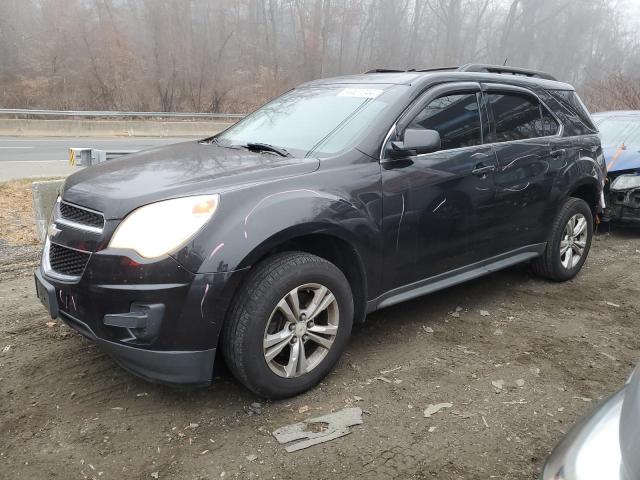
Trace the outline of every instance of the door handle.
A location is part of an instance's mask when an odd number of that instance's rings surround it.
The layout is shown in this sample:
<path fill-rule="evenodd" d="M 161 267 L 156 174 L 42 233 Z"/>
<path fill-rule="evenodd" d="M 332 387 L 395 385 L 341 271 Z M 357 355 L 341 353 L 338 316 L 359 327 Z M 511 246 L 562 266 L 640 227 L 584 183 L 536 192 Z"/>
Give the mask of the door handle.
<path fill-rule="evenodd" d="M 496 167 L 493 165 L 486 165 L 482 163 L 478 163 L 475 167 L 471 172 L 473 175 L 482 176 L 486 175 L 487 173 L 495 171 Z"/>
<path fill-rule="evenodd" d="M 556 150 L 552 150 L 550 154 L 552 158 L 559 158 L 565 155 L 566 153 L 566 149 L 560 149 Z"/>

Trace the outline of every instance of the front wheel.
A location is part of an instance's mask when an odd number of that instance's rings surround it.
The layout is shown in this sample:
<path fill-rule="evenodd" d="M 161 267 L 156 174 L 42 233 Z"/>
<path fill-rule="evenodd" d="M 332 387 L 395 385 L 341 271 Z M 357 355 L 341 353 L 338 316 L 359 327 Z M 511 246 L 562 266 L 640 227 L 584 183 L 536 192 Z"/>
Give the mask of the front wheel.
<path fill-rule="evenodd" d="M 556 216 L 553 222 L 545 251 L 542 256 L 532 261 L 533 271 L 539 275 L 554 281 L 566 281 L 576 276 L 585 262 L 589 252 L 593 235 L 593 218 L 592 211 L 584 200 L 577 198 L 568 198 Z"/>
<path fill-rule="evenodd" d="M 346 346 L 353 324 L 353 301 L 350 286 L 343 273 L 333 264 L 317 256 L 300 252 L 277 254 L 257 265 L 237 295 L 224 328 L 222 342 L 223 355 L 234 376 L 248 388 L 261 396 L 274 399 L 288 397 L 301 393 L 317 384 L 332 369 Z"/>

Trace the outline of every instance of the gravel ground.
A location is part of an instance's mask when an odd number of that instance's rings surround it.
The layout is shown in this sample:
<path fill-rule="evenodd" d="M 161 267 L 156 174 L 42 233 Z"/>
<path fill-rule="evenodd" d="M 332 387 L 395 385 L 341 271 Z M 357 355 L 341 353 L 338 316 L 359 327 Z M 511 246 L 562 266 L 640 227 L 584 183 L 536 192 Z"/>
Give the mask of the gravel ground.
<path fill-rule="evenodd" d="M 558 285 L 535 278 L 526 266 L 516 267 L 454 288 L 377 312 L 354 330 L 350 346 L 333 373 L 317 389 L 287 401 L 264 402 L 243 389 L 220 367 L 215 384 L 206 389 L 184 390 L 149 384 L 120 369 L 110 358 L 59 321 L 51 322 L 35 297 L 31 272 L 37 261 L 37 246 L 12 246 L 0 240 L 0 420 L 0 479 L 78 478 L 121 479 L 159 478 L 202 479 L 236 478 L 295 479 L 363 478 L 444 479 L 535 479 L 550 449 L 580 416 L 624 383 L 638 355 L 639 339 L 640 231 L 618 230 L 597 236 L 586 268 L 575 280 Z M 363 425 L 355 426 L 351 435 L 295 453 L 287 453 L 269 433 L 281 426 L 348 407 L 360 406 L 365 412 Z M 447 402 L 453 405 L 425 419 L 422 411 L 430 405 Z"/>

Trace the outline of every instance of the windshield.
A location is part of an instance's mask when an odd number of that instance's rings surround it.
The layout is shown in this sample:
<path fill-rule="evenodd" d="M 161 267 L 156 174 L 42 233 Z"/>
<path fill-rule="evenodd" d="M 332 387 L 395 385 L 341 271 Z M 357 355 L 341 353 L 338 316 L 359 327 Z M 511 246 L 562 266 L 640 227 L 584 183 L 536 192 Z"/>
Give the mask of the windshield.
<path fill-rule="evenodd" d="M 623 144 L 629 149 L 640 150 L 640 117 L 636 118 L 632 117 L 615 117 L 605 119 L 598 125 L 601 137 L 603 147 L 619 147 Z"/>
<path fill-rule="evenodd" d="M 320 157 L 333 155 L 351 146 L 374 120 L 390 105 L 397 99 L 402 91 L 400 86 L 381 84 L 343 84 L 304 87 L 292 90 L 262 107 L 216 137 L 216 141 L 223 146 L 243 146 L 260 143 L 278 147 L 296 156 L 311 156 Z"/>

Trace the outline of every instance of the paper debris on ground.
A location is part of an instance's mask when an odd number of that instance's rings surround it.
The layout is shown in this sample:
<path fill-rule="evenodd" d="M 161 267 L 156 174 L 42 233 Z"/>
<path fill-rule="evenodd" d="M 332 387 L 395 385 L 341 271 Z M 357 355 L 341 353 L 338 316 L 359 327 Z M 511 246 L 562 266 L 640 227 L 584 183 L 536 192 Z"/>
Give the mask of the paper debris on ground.
<path fill-rule="evenodd" d="M 494 387 L 497 392 L 502 391 L 502 390 L 504 387 L 504 380 L 500 379 L 499 380 L 495 380 L 491 382 L 493 387 Z"/>
<path fill-rule="evenodd" d="M 253 402 L 248 406 L 244 407 L 245 412 L 249 415 L 261 415 L 262 413 L 262 404 L 257 402 Z"/>
<path fill-rule="evenodd" d="M 391 384 L 392 382 L 391 380 L 385 377 L 381 376 L 378 376 L 373 379 L 376 380 L 381 381 L 385 383 Z"/>
<path fill-rule="evenodd" d="M 402 369 L 402 366 L 397 366 L 397 367 L 385 370 L 380 371 L 380 374 L 385 375 Z"/>
<path fill-rule="evenodd" d="M 616 357 L 605 352 L 598 352 L 602 355 L 613 361 L 617 361 L 616 358 Z"/>
<path fill-rule="evenodd" d="M 576 399 L 582 400 L 584 402 L 591 402 L 592 400 L 591 398 L 587 397 L 574 396 L 573 398 Z"/>
<path fill-rule="evenodd" d="M 294 424 L 282 427 L 272 432 L 277 441 L 282 444 L 290 444 L 285 447 L 286 451 L 290 453 L 315 445 L 333 440 L 351 433 L 350 427 L 362 424 L 362 410 L 358 407 L 344 409 L 330 414 L 310 419 Z"/>
<path fill-rule="evenodd" d="M 441 410 L 445 408 L 450 408 L 453 406 L 452 403 L 442 403 L 438 404 L 434 404 L 436 405 L 431 404 L 424 410 L 423 414 L 424 418 L 428 418 L 437 413 Z"/>

